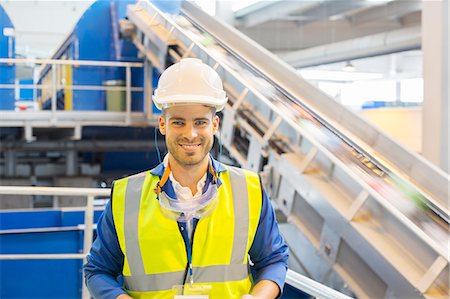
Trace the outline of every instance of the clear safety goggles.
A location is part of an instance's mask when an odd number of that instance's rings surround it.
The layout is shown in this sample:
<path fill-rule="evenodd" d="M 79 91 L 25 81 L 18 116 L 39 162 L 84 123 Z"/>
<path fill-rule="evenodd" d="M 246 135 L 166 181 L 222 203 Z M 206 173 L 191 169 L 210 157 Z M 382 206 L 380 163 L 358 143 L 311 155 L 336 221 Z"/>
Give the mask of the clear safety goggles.
<path fill-rule="evenodd" d="M 185 222 L 189 221 L 195 218 L 197 219 L 201 219 L 210 215 L 217 205 L 218 201 L 218 187 L 217 183 L 218 177 L 218 173 L 213 168 L 210 162 L 209 169 L 213 176 L 213 181 L 209 183 L 207 190 L 201 194 L 195 196 L 188 200 L 179 199 L 170 197 L 162 188 L 169 178 L 170 171 L 170 167 L 168 164 L 161 179 L 158 183 L 155 189 L 159 202 L 162 213 L 167 217 L 176 221 Z"/>
<path fill-rule="evenodd" d="M 216 208 L 218 201 L 218 191 L 217 184 L 210 183 L 205 193 L 195 196 L 191 199 L 187 200 L 182 200 L 170 197 L 166 192 L 162 191 L 158 194 L 159 203 L 160 203 L 161 210 L 166 217 L 182 222 L 186 222 L 195 218 L 200 219 L 207 217 Z"/>

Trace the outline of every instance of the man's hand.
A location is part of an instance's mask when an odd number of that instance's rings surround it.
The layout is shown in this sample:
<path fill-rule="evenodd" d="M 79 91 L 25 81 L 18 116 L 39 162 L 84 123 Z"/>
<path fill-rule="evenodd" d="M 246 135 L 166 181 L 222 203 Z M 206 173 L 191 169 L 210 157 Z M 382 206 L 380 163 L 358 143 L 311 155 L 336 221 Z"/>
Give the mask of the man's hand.
<path fill-rule="evenodd" d="M 116 299 L 134 299 L 132 297 L 127 294 L 123 294 L 119 295 Z"/>

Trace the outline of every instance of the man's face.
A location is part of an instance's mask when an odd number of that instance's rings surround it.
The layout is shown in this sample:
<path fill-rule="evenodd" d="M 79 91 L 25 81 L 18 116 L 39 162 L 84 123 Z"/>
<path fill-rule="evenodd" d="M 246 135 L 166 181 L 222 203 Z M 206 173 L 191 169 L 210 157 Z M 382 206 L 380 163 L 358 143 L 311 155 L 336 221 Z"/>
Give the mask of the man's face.
<path fill-rule="evenodd" d="M 215 114 L 212 108 L 202 105 L 175 105 L 166 109 L 164 114 L 159 118 L 159 127 L 160 131 L 165 137 L 167 147 L 170 154 L 179 165 L 185 167 L 189 167 L 198 165 L 203 161 L 208 158 L 207 156 L 213 145 L 213 134 L 218 130 L 219 119 Z"/>

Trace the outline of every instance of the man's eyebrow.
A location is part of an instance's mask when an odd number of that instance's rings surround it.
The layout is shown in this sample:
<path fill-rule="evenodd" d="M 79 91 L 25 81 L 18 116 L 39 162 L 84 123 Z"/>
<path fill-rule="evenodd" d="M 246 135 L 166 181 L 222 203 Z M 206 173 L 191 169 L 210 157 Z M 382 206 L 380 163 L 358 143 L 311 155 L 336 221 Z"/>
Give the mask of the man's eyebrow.
<path fill-rule="evenodd" d="M 187 118 L 180 116 L 172 116 L 168 118 L 170 119 L 168 120 L 181 120 L 185 121 Z M 203 120 L 208 120 L 211 118 L 205 117 L 198 117 L 193 119 L 194 121 Z"/>
<path fill-rule="evenodd" d="M 185 120 L 185 118 L 180 116 L 173 116 L 169 117 L 169 120 Z"/>

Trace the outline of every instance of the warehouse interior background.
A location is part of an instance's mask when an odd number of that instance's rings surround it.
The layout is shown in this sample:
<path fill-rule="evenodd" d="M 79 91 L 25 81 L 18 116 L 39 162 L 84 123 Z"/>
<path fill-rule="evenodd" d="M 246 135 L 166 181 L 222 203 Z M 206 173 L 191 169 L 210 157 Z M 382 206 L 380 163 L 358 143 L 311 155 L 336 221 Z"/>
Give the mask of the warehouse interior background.
<path fill-rule="evenodd" d="M 449 21 L 439 18 L 439 1 L 404 0 L 320 1 L 204 1 L 194 1 L 210 14 L 215 15 L 245 34 L 297 69 L 299 74 L 339 102 L 358 111 L 364 117 L 387 132 L 404 145 L 419 153 L 448 173 L 448 99 L 448 67 L 448 31 L 443 24 Z M 16 52 L 19 57 L 49 58 L 75 25 L 78 20 L 93 1 L 19 1 L 3 0 L 1 4 L 9 14 L 15 26 Z M 18 67 L 17 78 L 31 78 L 36 68 L 30 65 Z M 376 110 L 360 108 L 379 108 L 382 106 L 386 108 Z"/>
<path fill-rule="evenodd" d="M 450 67 L 449 0 L 235 0 L 149 1 L 30 1 L 0 0 L 0 186 L 0 298 L 17 294 L 18 298 L 46 297 L 89 298 L 80 274 L 81 264 L 95 234 L 95 224 L 109 197 L 110 186 L 115 179 L 151 168 L 158 163 L 156 148 L 165 151 L 164 138 L 154 130 L 159 113 L 150 101 L 159 73 L 182 57 L 199 57 L 220 71 L 231 103 L 221 115 L 221 136 L 216 136 L 223 146 L 221 161 L 259 172 L 276 210 L 282 232 L 290 247 L 288 286 L 330 299 L 338 295 L 360 298 L 449 298 L 450 201 L 449 121 Z M 212 154 L 220 154 L 217 142 Z M 40 253 L 62 257 L 38 257 Z M 20 287 L 24 280 L 30 286 L 26 289 Z M 304 277 L 308 277 L 323 285 L 318 286 Z M 55 286 L 52 292 L 40 286 Z"/>

